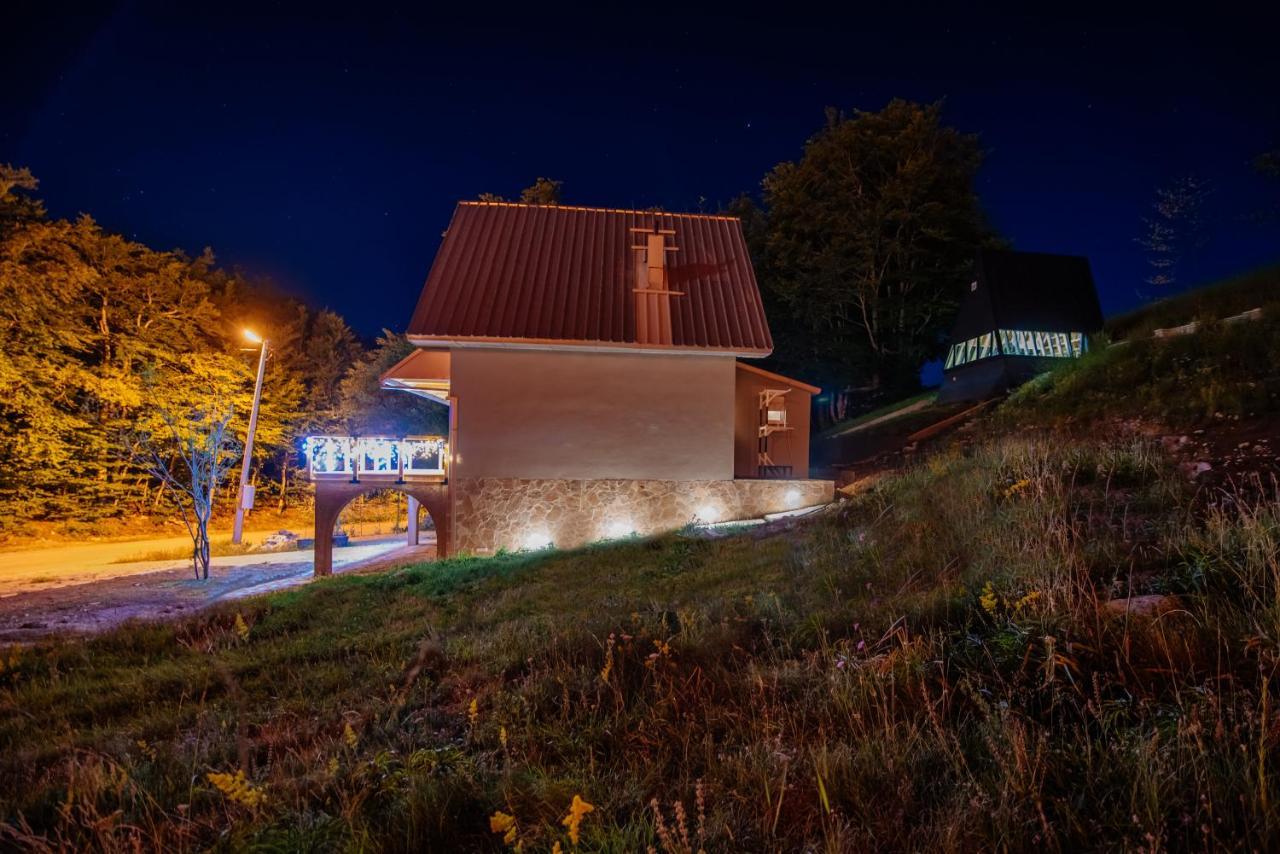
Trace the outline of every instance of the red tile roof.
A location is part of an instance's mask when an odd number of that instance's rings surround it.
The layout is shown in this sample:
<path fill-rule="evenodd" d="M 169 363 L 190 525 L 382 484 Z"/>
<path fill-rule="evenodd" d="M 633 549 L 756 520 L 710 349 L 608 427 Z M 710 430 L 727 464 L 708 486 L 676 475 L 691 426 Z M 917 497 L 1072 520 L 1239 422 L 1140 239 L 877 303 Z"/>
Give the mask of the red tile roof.
<path fill-rule="evenodd" d="M 629 229 L 654 227 L 676 231 L 667 243 L 679 248 L 668 256 L 670 289 L 684 293 L 671 298 L 672 328 L 670 350 L 716 350 L 747 356 L 766 356 L 773 348 L 756 280 L 737 217 L 485 202 L 459 202 L 407 331 L 410 338 L 419 344 L 485 342 L 636 347 L 634 298 L 636 255 L 631 247 L 644 241 Z"/>

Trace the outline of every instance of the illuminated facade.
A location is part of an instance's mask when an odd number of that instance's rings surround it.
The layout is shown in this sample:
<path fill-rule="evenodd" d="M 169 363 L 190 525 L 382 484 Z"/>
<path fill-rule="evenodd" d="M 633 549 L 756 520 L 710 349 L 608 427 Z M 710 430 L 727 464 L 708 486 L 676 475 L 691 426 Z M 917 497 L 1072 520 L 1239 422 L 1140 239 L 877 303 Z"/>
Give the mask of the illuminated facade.
<path fill-rule="evenodd" d="M 1079 257 L 993 250 L 979 252 L 973 280 L 958 315 L 944 363 L 944 381 L 939 393 L 939 401 L 981 400 L 1003 392 L 1052 367 L 1061 360 L 1078 358 L 1088 352 L 1090 336 L 1102 327 L 1102 316 L 1087 258 Z"/>
<path fill-rule="evenodd" d="M 438 503 L 429 510 L 436 519 L 440 554 L 575 546 L 602 539 L 761 516 L 832 500 L 833 483 L 808 480 L 810 398 L 819 388 L 744 363 L 770 354 L 773 344 L 739 221 L 733 217 L 464 201 L 456 209 L 406 332 L 418 349 L 382 375 L 382 388 L 426 397 L 450 409 L 448 437 L 312 437 L 307 449 L 311 475 L 327 513 L 362 485 L 392 484 Z M 324 526 L 317 517 L 317 568 Z"/>

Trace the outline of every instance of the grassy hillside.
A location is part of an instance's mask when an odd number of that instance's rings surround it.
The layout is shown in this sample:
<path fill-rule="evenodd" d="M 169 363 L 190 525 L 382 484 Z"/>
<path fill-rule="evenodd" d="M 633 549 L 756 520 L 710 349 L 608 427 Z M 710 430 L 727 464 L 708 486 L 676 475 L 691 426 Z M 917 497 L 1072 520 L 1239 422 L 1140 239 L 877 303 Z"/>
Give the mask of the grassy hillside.
<path fill-rule="evenodd" d="M 1108 320 L 1107 331 L 1115 340 L 1148 337 L 1154 329 L 1178 326 L 1194 320 L 1219 320 L 1259 307 L 1275 308 L 1280 301 L 1280 264 L 1255 270 L 1209 286 L 1173 296 Z"/>
<path fill-rule="evenodd" d="M 686 533 L 579 550 L 427 564 L 379 575 L 340 577 L 167 625 L 133 626 L 87 641 L 64 641 L 0 654 L 0 843 L 3 847 L 435 851 L 575 848 L 592 851 L 1007 850 L 1277 848 L 1280 836 L 1275 673 L 1280 666 L 1280 503 L 1273 492 L 1201 496 L 1159 444 L 1101 425 L 1100 419 L 1158 414 L 1180 399 L 1172 417 L 1213 421 L 1213 412 L 1274 412 L 1274 317 L 1234 337 L 1126 347 L 1096 354 L 1007 403 L 977 444 L 936 454 L 821 517 L 713 540 Z"/>

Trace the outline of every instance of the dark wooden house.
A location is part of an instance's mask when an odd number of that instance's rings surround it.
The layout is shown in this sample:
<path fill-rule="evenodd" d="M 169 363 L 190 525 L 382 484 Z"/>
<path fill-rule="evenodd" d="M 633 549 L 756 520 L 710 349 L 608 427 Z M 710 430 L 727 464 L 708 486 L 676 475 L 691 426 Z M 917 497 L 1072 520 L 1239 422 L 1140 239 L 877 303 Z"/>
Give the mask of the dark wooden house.
<path fill-rule="evenodd" d="M 1016 386 L 1052 367 L 1059 360 L 1079 357 L 1089 350 L 1091 338 L 1102 328 L 1102 315 L 1088 259 L 1083 257 L 983 249 L 976 258 L 975 275 L 958 315 L 944 363 L 944 381 L 938 397 L 941 402 L 985 399 Z"/>

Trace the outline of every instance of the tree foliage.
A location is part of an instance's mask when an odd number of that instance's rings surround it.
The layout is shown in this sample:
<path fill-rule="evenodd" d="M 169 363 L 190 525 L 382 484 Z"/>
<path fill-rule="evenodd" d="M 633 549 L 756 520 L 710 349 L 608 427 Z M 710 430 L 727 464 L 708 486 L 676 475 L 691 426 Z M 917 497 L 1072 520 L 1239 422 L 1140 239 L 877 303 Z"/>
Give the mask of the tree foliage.
<path fill-rule="evenodd" d="M 538 176 L 534 184 L 522 190 L 520 197 L 521 203 L 548 205 L 558 205 L 561 201 L 561 190 L 563 182 Z"/>
<path fill-rule="evenodd" d="M 448 435 L 448 410 L 444 404 L 402 392 L 388 392 L 380 388 L 380 377 L 398 362 L 411 354 L 415 349 L 405 336 L 384 329 L 376 344 L 355 363 L 342 379 L 340 386 L 340 406 L 336 423 L 343 431 L 353 435 L 383 434 L 396 436 L 419 435 Z"/>
<path fill-rule="evenodd" d="M 147 511 L 161 505 L 160 483 L 152 469 L 123 451 L 126 436 L 164 434 L 167 424 L 200 409 L 212 393 L 235 413 L 227 427 L 238 442 L 245 438 L 257 355 L 245 343 L 240 330 L 249 325 L 268 337 L 270 348 L 255 444 L 254 474 L 283 482 L 303 434 L 338 424 L 343 377 L 363 356 L 363 346 L 337 313 L 315 310 L 274 292 L 268 284 L 217 268 L 209 251 L 194 259 L 180 252 L 160 252 L 106 231 L 85 215 L 73 221 L 47 218 L 40 203 L 29 195 L 37 185 L 29 171 L 0 166 L 0 451 L 0 516 L 6 524 L 26 519 L 93 518 Z"/>
<path fill-rule="evenodd" d="M 131 459 L 156 480 L 177 511 L 193 541 L 192 564 L 196 579 L 208 580 L 211 555 L 209 528 L 219 487 L 229 472 L 241 457 L 241 447 L 231 434 L 230 426 L 234 413 L 233 407 L 222 402 L 217 388 L 205 390 L 204 398 L 182 412 L 164 412 L 160 414 L 164 429 L 141 429 L 129 435 L 126 446 Z"/>
<path fill-rule="evenodd" d="M 542 177 L 538 177 L 532 185 L 523 189 L 519 196 L 519 201 L 526 204 L 557 205 L 561 203 L 561 197 L 562 181 Z M 479 194 L 478 199 L 485 202 L 503 202 L 507 201 L 503 195 L 485 192 Z"/>
<path fill-rule="evenodd" d="M 975 249 L 996 242 L 974 192 L 974 179 L 983 157 L 977 139 L 942 124 L 940 103 L 924 105 L 894 99 L 881 112 L 855 112 L 851 117 L 829 109 L 825 126 L 807 142 L 800 160 L 778 164 L 763 180 L 763 209 L 744 196 L 730 207 L 742 218 L 757 264 L 776 340 L 779 367 L 809 376 L 837 389 L 859 387 L 882 394 L 900 394 L 918 387 L 918 372 L 923 362 L 938 355 L 972 269 Z"/>

